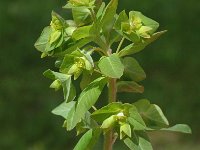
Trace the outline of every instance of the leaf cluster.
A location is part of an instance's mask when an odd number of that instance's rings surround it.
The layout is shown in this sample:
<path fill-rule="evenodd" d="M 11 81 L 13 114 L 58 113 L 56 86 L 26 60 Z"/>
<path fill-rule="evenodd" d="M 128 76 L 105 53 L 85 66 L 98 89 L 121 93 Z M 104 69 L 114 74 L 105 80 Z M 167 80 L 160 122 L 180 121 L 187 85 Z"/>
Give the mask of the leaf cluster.
<path fill-rule="evenodd" d="M 44 72 L 44 76 L 54 81 L 49 87 L 56 90 L 63 89 L 64 101 L 52 111 L 53 114 L 61 116 L 65 119 L 63 126 L 69 131 L 76 128 L 77 135 L 85 133 L 80 140 L 74 149 L 76 150 L 91 149 L 94 145 L 101 133 L 105 133 L 112 129 L 119 135 L 119 139 L 123 141 L 131 149 L 152 149 L 146 132 L 156 130 L 176 131 L 178 132 L 191 133 L 190 128 L 186 125 L 177 125 L 170 128 L 168 122 L 161 109 L 156 105 L 151 103 L 146 99 L 138 101 L 132 104 L 117 102 L 111 103 L 99 109 L 95 109 L 95 104 L 98 100 L 103 90 L 108 84 L 109 79 L 116 79 L 117 88 L 117 92 L 121 92 L 144 93 L 144 87 L 139 83 L 147 77 L 143 69 L 135 58 L 130 56 L 141 51 L 148 45 L 158 39 L 165 31 L 156 32 L 160 24 L 147 17 L 140 12 L 131 10 L 128 14 L 124 11 L 117 13 L 118 0 L 111 0 L 107 5 L 100 0 L 69 0 L 63 8 L 72 10 L 73 20 L 66 20 L 55 12 L 52 12 L 52 19 L 49 26 L 45 27 L 35 44 L 36 49 L 42 53 L 41 58 L 49 56 L 54 58 L 57 71 L 48 70 Z M 81 77 L 80 87 L 81 91 L 80 95 L 77 94 L 77 87 L 74 86 L 74 81 Z M 124 46 L 124 41 L 130 44 Z M 117 50 L 113 47 L 118 44 Z"/>

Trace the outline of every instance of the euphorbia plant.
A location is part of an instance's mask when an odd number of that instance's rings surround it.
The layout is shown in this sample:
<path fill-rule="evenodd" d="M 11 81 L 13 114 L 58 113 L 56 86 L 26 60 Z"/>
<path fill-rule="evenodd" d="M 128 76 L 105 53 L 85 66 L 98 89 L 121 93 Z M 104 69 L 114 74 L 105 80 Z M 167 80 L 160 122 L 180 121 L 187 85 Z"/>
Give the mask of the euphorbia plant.
<path fill-rule="evenodd" d="M 157 105 L 151 103 L 146 99 L 135 101 L 131 104 L 122 102 L 117 98 L 117 93 L 122 92 L 143 93 L 144 87 L 138 83 L 146 78 L 146 74 L 137 61 L 132 55 L 141 51 L 148 45 L 160 37 L 165 31 L 156 32 L 159 26 L 157 22 L 145 16 L 140 12 L 131 10 L 128 14 L 124 11 L 117 13 L 118 0 L 111 0 L 108 5 L 100 0 L 69 0 L 64 8 L 72 10 L 73 20 L 66 20 L 55 12 L 52 12 L 52 20 L 49 26 L 45 27 L 35 46 L 38 50 L 42 52 L 41 58 L 48 56 L 52 57 L 56 59 L 55 66 L 57 71 L 48 70 L 44 72 L 44 76 L 53 80 L 53 83 L 49 86 L 56 90 L 63 89 L 64 99 L 63 103 L 54 109 L 51 113 L 62 116 L 65 120 L 63 126 L 69 131 L 76 129 L 78 135 L 82 134 L 82 137 L 74 149 L 77 150 L 91 150 L 102 133 L 104 136 L 104 150 L 111 150 L 115 141 L 119 139 L 123 141 L 130 149 L 137 150 L 151 150 L 152 148 L 147 135 L 148 131 L 160 130 L 173 131 L 187 133 L 191 132 L 190 128 L 186 125 L 180 124 L 170 127 L 168 121 L 161 110 Z M 108 98 L 101 99 L 108 102 L 108 105 L 96 109 L 95 104 L 98 100 L 104 88 L 108 88 Z M 73 85 L 75 80 L 80 81 L 80 88 Z M 81 91 L 80 95 L 75 92 L 78 90 Z M 129 43 L 125 46 L 123 42 Z"/>

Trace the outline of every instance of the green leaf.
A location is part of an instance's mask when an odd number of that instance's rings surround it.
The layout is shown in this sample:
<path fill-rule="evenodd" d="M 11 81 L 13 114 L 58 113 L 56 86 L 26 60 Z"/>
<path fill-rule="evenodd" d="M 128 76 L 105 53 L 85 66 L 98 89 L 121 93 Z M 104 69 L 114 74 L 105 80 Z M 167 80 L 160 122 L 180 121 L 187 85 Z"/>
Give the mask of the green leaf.
<path fill-rule="evenodd" d="M 160 107 L 154 104 L 149 104 L 151 103 L 147 100 L 145 99 L 141 99 L 143 100 L 140 100 L 134 103 L 134 104 L 138 110 L 138 111 L 142 116 L 143 120 L 144 120 L 146 125 L 148 125 L 146 126 L 152 128 L 156 128 L 160 127 L 158 128 L 168 127 L 169 124 L 168 121 L 160 108 Z"/>
<path fill-rule="evenodd" d="M 152 146 L 148 137 L 146 133 L 142 131 L 138 131 L 134 133 L 134 138 L 133 136 L 132 141 L 130 138 L 126 138 L 124 141 L 125 144 L 132 150 L 153 150 Z"/>
<path fill-rule="evenodd" d="M 107 33 L 112 29 L 113 25 L 114 16 L 115 16 L 118 4 L 118 0 L 111 0 L 107 6 L 102 16 L 103 16 L 101 21 L 102 25 L 103 32 Z"/>
<path fill-rule="evenodd" d="M 121 30 L 121 26 L 122 22 L 127 22 L 129 19 L 124 9 L 119 15 L 115 23 L 115 24 L 114 28 L 117 30 Z"/>
<path fill-rule="evenodd" d="M 166 30 L 164 31 L 158 32 L 153 34 L 152 36 L 151 34 L 151 37 L 147 39 L 145 39 L 142 41 L 138 43 L 134 43 L 127 46 L 121 50 L 118 54 L 120 57 L 125 57 L 123 56 L 131 55 L 137 53 L 141 51 L 148 45 L 156 40 L 162 35 L 167 32 Z"/>
<path fill-rule="evenodd" d="M 130 138 L 126 138 L 124 141 L 125 145 L 131 150 L 140 150 L 137 145 L 136 141 L 132 141 Z"/>
<path fill-rule="evenodd" d="M 133 42 L 134 43 L 139 43 L 140 41 L 140 37 L 137 33 L 133 32 L 132 32 L 128 34 L 126 33 L 124 33 L 124 37 L 129 40 Z M 124 27 L 123 25 L 122 27 Z"/>
<path fill-rule="evenodd" d="M 101 72 L 105 75 L 112 78 L 119 78 L 123 75 L 124 67 L 121 61 L 117 55 L 118 54 L 113 54 L 108 57 L 102 57 L 99 62 L 98 67 L 99 67 Z"/>
<path fill-rule="evenodd" d="M 109 43 L 110 47 L 114 42 L 117 42 L 121 40 L 122 36 L 117 32 L 113 29 L 113 30 L 110 31 Z"/>
<path fill-rule="evenodd" d="M 101 109 L 97 110 L 96 111 L 92 113 L 92 119 L 93 117 L 96 121 L 101 122 L 102 122 L 107 118 L 113 115 L 115 115 L 123 111 L 124 108 L 122 103 L 118 102 L 116 103 L 111 103 L 106 106 L 102 107 Z"/>
<path fill-rule="evenodd" d="M 141 43 L 137 43 L 135 44 L 131 44 L 122 49 L 118 54 L 120 57 L 124 57 L 125 56 L 134 54 L 139 52 L 145 48 L 146 44 Z"/>
<path fill-rule="evenodd" d="M 127 57 L 123 59 L 124 69 L 125 67 L 124 71 L 124 75 L 130 79 L 136 82 L 138 82 L 144 80 L 146 77 L 146 75 L 144 71 L 137 61 L 137 60 L 131 57 Z"/>
<path fill-rule="evenodd" d="M 83 72 L 82 78 L 80 84 L 81 91 L 82 89 L 83 91 L 92 80 L 91 79 L 91 75 L 87 72 Z"/>
<path fill-rule="evenodd" d="M 81 138 L 73 150 L 89 150 L 93 149 L 93 148 L 99 137 L 101 133 L 102 132 L 98 129 L 93 129 L 95 130 L 90 129 L 92 130 L 87 131 Z"/>
<path fill-rule="evenodd" d="M 141 116 L 138 112 L 137 108 L 133 105 L 132 106 L 129 110 L 129 113 L 128 122 L 132 125 L 134 130 L 144 130 L 146 129 L 146 125 Z"/>
<path fill-rule="evenodd" d="M 68 44 L 68 46 L 64 51 L 54 54 L 55 57 L 61 57 L 62 55 L 62 58 L 65 54 L 69 54 L 76 50 L 78 49 L 76 48 L 80 48 L 80 49 L 84 46 L 92 41 L 93 40 L 89 37 L 90 38 L 85 38 L 78 41 L 70 46 Z"/>
<path fill-rule="evenodd" d="M 79 40 L 90 36 L 90 30 L 92 26 L 90 24 L 89 26 L 85 26 L 77 28 L 73 33 L 72 38 L 76 39 L 74 40 Z"/>
<path fill-rule="evenodd" d="M 146 132 L 142 131 L 136 131 L 136 134 L 139 138 L 138 137 L 139 141 L 139 146 L 141 150 L 153 150 L 151 143 L 148 136 Z"/>
<path fill-rule="evenodd" d="M 57 30 L 56 30 L 52 32 L 49 40 L 49 43 L 52 44 L 55 42 L 61 37 L 62 33 L 61 31 Z"/>
<path fill-rule="evenodd" d="M 99 73 L 95 72 L 92 73 L 92 75 L 88 72 L 84 71 L 86 72 L 83 72 L 82 78 L 80 84 L 81 91 L 82 90 L 84 90 L 87 86 L 89 84 L 94 80 L 100 77 L 101 75 Z"/>
<path fill-rule="evenodd" d="M 90 11 L 88 8 L 84 7 L 80 7 L 78 8 L 74 8 L 72 9 L 72 13 L 74 20 L 78 26 L 81 26 L 86 24 L 90 22 L 91 22 Z"/>
<path fill-rule="evenodd" d="M 169 131 L 178 132 L 190 134 L 192 133 L 191 129 L 188 125 L 184 124 L 177 124 L 177 125 L 167 128 L 162 128 L 161 130 L 165 131 Z"/>
<path fill-rule="evenodd" d="M 75 30 L 77 29 L 77 27 L 71 26 L 66 28 L 65 29 L 64 31 L 66 35 L 67 36 L 64 38 L 68 39 L 66 38 L 70 38 Z M 66 41 L 68 40 L 64 40 Z"/>
<path fill-rule="evenodd" d="M 95 80 L 91 83 L 89 84 L 87 88 L 82 91 L 78 99 L 76 108 L 74 117 L 73 118 L 73 122 L 70 128 L 71 129 L 73 129 L 76 125 L 82 118 L 84 118 L 86 112 L 95 104 L 99 97 L 102 91 L 102 90 L 106 83 L 106 78 L 102 77 L 99 78 Z"/>
<path fill-rule="evenodd" d="M 69 97 L 72 83 L 71 82 L 71 76 L 69 75 L 64 74 L 56 72 L 49 70 L 48 70 L 44 72 L 44 76 L 53 80 L 59 80 L 61 82 L 63 89 L 64 97 L 65 101 L 69 101 L 68 102 L 72 100 L 73 98 L 72 97 L 76 97 L 71 95 L 71 100 Z M 72 95 L 76 94 L 74 93 L 76 92 L 72 91 L 74 94 Z M 71 88 L 74 90 L 76 89 Z"/>
<path fill-rule="evenodd" d="M 57 37 L 52 37 L 54 36 L 53 33 L 54 35 L 53 31 L 50 37 L 49 41 L 46 46 L 46 50 L 44 51 L 49 52 L 51 52 L 52 51 L 54 52 L 50 54 L 53 55 L 55 51 L 52 50 L 56 50 L 56 48 L 59 49 L 59 47 L 63 44 L 64 40 L 64 36 L 63 32 L 64 32 L 63 30 L 59 36 L 59 32 L 57 36 L 56 34 Z M 53 39 L 54 38 L 56 39 Z M 54 40 L 51 40 L 52 39 Z"/>
<path fill-rule="evenodd" d="M 35 45 L 34 45 L 37 50 L 43 52 L 47 52 L 45 51 L 46 47 L 46 46 L 49 40 L 52 30 L 50 26 L 46 27 L 45 27 L 42 32 L 40 36 L 36 42 Z"/>
<path fill-rule="evenodd" d="M 72 101 L 68 103 L 64 102 L 54 109 L 52 111 L 53 114 L 61 116 L 65 118 L 66 119 L 67 119 L 70 111 L 75 105 L 75 103 L 76 102 Z"/>
<path fill-rule="evenodd" d="M 99 126 L 95 120 L 91 118 L 91 114 L 88 110 L 88 112 L 86 112 L 85 116 L 82 120 L 82 121 L 77 124 L 76 127 L 77 135 L 81 135 L 80 134 L 85 132 L 86 130 L 91 129 L 99 128 Z"/>
<path fill-rule="evenodd" d="M 105 2 L 102 2 L 102 3 L 97 13 L 96 14 L 97 19 L 101 17 L 105 8 Z"/>
<path fill-rule="evenodd" d="M 146 44 L 147 45 L 153 42 L 159 38 L 161 38 L 159 37 L 168 31 L 166 30 L 158 32 L 157 32 L 152 35 L 151 38 L 148 39 L 147 38 L 145 42 Z"/>
<path fill-rule="evenodd" d="M 70 78 L 71 76 L 57 72 L 52 71 L 50 69 L 46 70 L 43 74 L 44 76 L 50 79 L 54 80 L 58 79 L 62 82 L 64 82 Z"/>
<path fill-rule="evenodd" d="M 139 93 L 143 93 L 144 91 L 144 87 L 133 81 L 121 81 L 117 82 L 117 91 L 120 92 L 126 92 Z"/>
<path fill-rule="evenodd" d="M 70 91 L 68 97 L 67 102 L 73 101 L 76 97 L 76 90 L 75 86 L 71 83 L 70 87 Z M 66 92 L 67 92 L 67 91 L 66 90 Z"/>
<path fill-rule="evenodd" d="M 120 139 L 122 139 L 127 135 L 129 137 L 131 137 L 131 128 L 129 124 L 125 123 L 124 125 L 123 123 L 120 127 Z"/>
<path fill-rule="evenodd" d="M 73 64 L 74 65 L 76 66 L 74 60 L 75 62 L 74 58 L 75 60 L 75 56 L 71 54 L 66 54 L 64 57 L 64 58 L 60 67 L 60 71 L 67 74 L 69 71 L 71 67 L 72 69 Z M 79 69 L 77 67 L 73 69 Z"/>
<path fill-rule="evenodd" d="M 67 120 L 65 121 L 64 128 L 65 126 L 68 131 L 69 131 L 73 129 L 73 127 L 72 129 L 74 117 L 76 117 L 75 114 L 75 110 L 76 106 L 75 104 L 69 112 Z"/>

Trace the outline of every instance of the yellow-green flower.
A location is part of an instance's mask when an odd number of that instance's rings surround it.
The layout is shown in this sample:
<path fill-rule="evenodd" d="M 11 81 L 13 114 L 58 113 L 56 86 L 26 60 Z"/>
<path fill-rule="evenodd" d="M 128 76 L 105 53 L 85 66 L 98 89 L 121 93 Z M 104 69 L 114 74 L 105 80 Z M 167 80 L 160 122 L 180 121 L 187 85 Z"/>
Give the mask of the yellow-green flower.
<path fill-rule="evenodd" d="M 76 80 L 81 74 L 83 71 L 84 70 L 89 71 L 89 72 L 93 70 L 94 65 L 92 61 L 91 63 L 89 57 L 92 57 L 88 54 L 86 54 L 78 49 L 70 54 L 66 55 L 63 61 L 63 64 L 61 66 L 61 70 L 62 72 L 70 75 L 74 75 L 74 79 Z M 66 65 L 67 64 L 69 65 Z"/>
<path fill-rule="evenodd" d="M 137 13 L 133 11 L 132 10 L 129 14 L 129 20 L 125 22 L 123 22 L 121 23 L 121 27 L 123 32 L 127 37 L 129 39 L 134 42 L 138 42 L 142 39 L 140 38 L 149 38 L 151 37 L 151 33 L 152 29 L 150 26 L 145 25 L 144 21 L 142 20 L 145 18 L 141 18 L 141 16 Z"/>

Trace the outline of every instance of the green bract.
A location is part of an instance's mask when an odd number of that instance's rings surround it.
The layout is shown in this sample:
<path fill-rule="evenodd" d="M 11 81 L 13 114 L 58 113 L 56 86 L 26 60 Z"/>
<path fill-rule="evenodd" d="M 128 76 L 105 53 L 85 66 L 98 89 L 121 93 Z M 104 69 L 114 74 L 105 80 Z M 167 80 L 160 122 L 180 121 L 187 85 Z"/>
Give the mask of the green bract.
<path fill-rule="evenodd" d="M 159 26 L 157 22 L 145 16 L 141 13 L 137 11 L 131 11 L 128 16 L 125 11 L 117 13 L 118 0 L 111 0 L 107 5 L 101 0 L 69 0 L 64 7 L 72 10 L 73 20 L 67 20 L 56 13 L 52 11 L 52 19 L 49 26 L 45 27 L 35 44 L 36 49 L 42 53 L 41 57 L 51 56 L 56 60 L 55 65 L 55 71 L 50 70 L 44 71 L 44 76 L 53 80 L 49 87 L 56 90 L 63 89 L 64 101 L 52 111 L 53 114 L 61 116 L 65 119 L 63 126 L 69 131 L 76 129 L 78 135 L 83 134 L 77 145 L 75 146 L 74 150 L 92 150 L 100 135 L 104 134 L 105 137 L 104 150 L 111 150 L 112 146 L 116 139 L 122 140 L 129 149 L 134 150 L 153 150 L 146 132 L 157 130 L 164 131 L 170 131 L 186 133 L 191 133 L 191 129 L 186 125 L 180 124 L 170 127 L 169 123 L 160 107 L 155 104 L 151 104 L 149 100 L 144 99 L 135 101 L 131 104 L 121 102 L 117 97 L 117 93 L 123 92 L 136 93 L 144 93 L 144 88 L 140 82 L 146 78 L 146 74 L 143 69 L 135 58 L 130 56 L 143 50 L 148 45 L 159 38 L 165 31 L 156 32 Z M 102 106 L 103 102 L 96 109 L 96 102 L 105 100 L 109 102 L 107 106 Z M 106 87 L 108 90 L 108 97 L 99 98 Z M 77 80 L 75 86 L 80 81 L 80 87 L 74 86 L 74 80 Z M 122 44 L 126 39 L 129 43 L 129 45 Z"/>
<path fill-rule="evenodd" d="M 124 11 L 120 13 L 115 25 L 115 28 L 129 40 L 135 43 L 142 41 L 144 39 L 146 39 L 151 38 L 152 34 L 156 31 L 159 26 L 159 24 L 155 21 L 149 18 L 148 18 L 141 13 L 136 11 L 131 11 L 129 14 L 129 19 L 128 17 L 125 12 L 126 11 Z"/>
<path fill-rule="evenodd" d="M 66 74 L 73 75 L 74 75 L 74 79 L 77 79 L 81 74 L 84 70 L 88 71 L 92 73 L 92 72 L 94 65 L 93 61 L 89 53 L 88 55 L 88 52 L 82 51 L 79 49 L 77 49 L 77 50 L 73 52 L 70 54 L 66 54 L 64 58 L 60 67 L 60 71 Z"/>
<path fill-rule="evenodd" d="M 55 50 L 60 48 L 65 42 L 69 42 L 71 38 L 73 31 L 77 28 L 75 22 L 70 20 L 64 20 L 61 16 L 54 12 L 52 12 L 52 20 L 50 24 L 50 26 L 44 28 L 44 29 L 41 35 L 35 44 L 36 49 L 42 52 L 41 58 L 42 57 L 51 56 L 54 54 Z"/>

